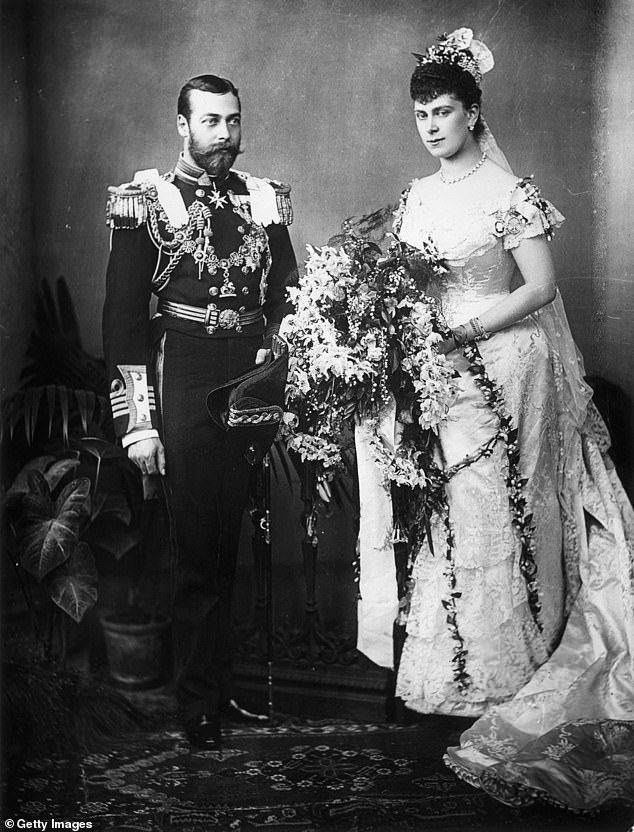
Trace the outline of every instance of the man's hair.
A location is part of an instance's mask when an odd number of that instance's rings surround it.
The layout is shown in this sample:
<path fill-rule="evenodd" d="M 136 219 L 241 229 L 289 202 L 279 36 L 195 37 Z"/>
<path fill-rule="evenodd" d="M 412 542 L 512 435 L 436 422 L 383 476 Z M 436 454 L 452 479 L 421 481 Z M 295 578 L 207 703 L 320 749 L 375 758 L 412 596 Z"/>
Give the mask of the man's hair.
<path fill-rule="evenodd" d="M 190 91 L 195 89 L 221 95 L 231 93 L 236 97 L 240 106 L 239 91 L 230 80 L 217 76 L 209 74 L 204 74 L 192 78 L 184 84 L 179 94 L 177 105 L 177 113 L 184 116 L 188 122 L 191 116 Z"/>

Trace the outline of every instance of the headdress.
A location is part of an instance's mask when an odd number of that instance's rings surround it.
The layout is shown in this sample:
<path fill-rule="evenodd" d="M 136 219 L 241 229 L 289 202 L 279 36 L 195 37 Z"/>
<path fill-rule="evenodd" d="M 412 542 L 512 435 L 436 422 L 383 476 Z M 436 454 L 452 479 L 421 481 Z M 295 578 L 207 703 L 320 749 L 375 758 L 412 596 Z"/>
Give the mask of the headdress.
<path fill-rule="evenodd" d="M 473 38 L 473 30 L 464 27 L 439 37 L 437 44 L 430 46 L 424 54 L 413 53 L 417 59 L 419 67 L 431 63 L 455 65 L 471 74 L 479 87 L 482 80 L 482 76 L 493 68 L 494 64 L 493 55 L 485 44 Z"/>

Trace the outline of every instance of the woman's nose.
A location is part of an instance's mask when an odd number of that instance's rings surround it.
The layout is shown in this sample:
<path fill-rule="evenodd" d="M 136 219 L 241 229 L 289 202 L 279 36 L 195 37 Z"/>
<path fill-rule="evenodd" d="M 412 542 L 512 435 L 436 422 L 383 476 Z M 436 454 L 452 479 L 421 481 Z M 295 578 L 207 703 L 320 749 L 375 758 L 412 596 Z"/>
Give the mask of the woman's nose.
<path fill-rule="evenodd" d="M 427 131 L 431 134 L 436 132 L 438 128 L 435 119 L 431 118 L 429 118 L 427 125 Z"/>

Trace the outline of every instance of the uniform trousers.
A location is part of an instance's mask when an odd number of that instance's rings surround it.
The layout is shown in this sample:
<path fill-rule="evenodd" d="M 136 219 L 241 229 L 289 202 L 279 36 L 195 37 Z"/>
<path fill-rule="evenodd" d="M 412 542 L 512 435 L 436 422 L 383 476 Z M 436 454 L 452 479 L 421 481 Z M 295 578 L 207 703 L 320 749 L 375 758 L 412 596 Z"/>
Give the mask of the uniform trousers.
<path fill-rule="evenodd" d="M 215 714 L 232 695 L 231 664 L 233 649 L 230 630 L 231 603 L 242 518 L 247 499 L 251 467 L 245 459 L 242 445 L 214 424 L 206 409 L 206 396 L 211 389 L 245 373 L 254 366 L 255 354 L 262 345 L 262 337 L 197 338 L 169 329 L 163 336 L 156 366 L 163 438 L 166 456 L 166 481 L 172 537 L 175 542 L 172 604 L 176 694 L 182 718 L 186 722 L 204 714 Z"/>

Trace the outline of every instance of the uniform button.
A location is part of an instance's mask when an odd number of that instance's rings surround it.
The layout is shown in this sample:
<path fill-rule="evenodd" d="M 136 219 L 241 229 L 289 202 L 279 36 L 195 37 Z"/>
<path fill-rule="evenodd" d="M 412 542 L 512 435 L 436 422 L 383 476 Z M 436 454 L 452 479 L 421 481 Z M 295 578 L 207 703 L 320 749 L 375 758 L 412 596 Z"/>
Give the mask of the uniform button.
<path fill-rule="evenodd" d="M 136 397 L 136 400 L 140 402 L 142 402 L 146 399 L 145 398 L 142 394 L 138 394 Z"/>
<path fill-rule="evenodd" d="M 243 286 L 241 291 L 243 295 L 248 295 L 249 293 L 249 289 L 247 286 Z"/>
<path fill-rule="evenodd" d="M 136 380 L 141 381 L 143 377 L 141 373 L 136 373 L 134 377 L 135 379 Z"/>
<path fill-rule="evenodd" d="M 208 326 L 206 327 L 205 328 L 207 333 L 211 335 L 212 334 L 214 333 L 215 329 L 216 328 L 212 326 Z"/>
<path fill-rule="evenodd" d="M 243 225 L 239 225 L 237 228 L 238 232 L 240 233 L 244 233 L 245 230 Z"/>
<path fill-rule="evenodd" d="M 214 286 L 211 286 L 208 291 L 208 292 L 210 296 L 214 297 L 218 295 L 219 291 L 218 287 Z"/>
<path fill-rule="evenodd" d="M 195 194 L 198 197 L 203 197 L 205 196 L 205 192 L 203 189 L 199 188 L 200 189 L 196 189 Z"/>

